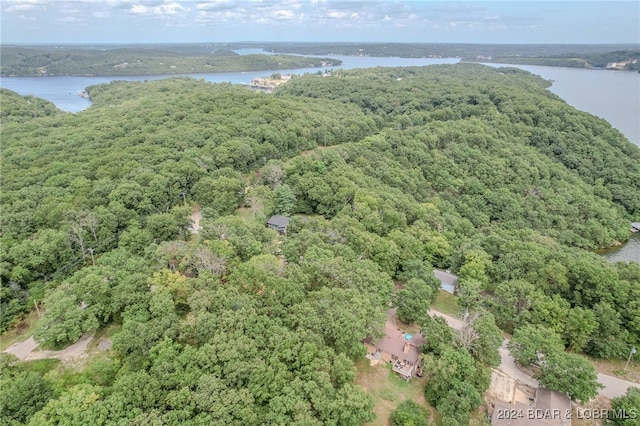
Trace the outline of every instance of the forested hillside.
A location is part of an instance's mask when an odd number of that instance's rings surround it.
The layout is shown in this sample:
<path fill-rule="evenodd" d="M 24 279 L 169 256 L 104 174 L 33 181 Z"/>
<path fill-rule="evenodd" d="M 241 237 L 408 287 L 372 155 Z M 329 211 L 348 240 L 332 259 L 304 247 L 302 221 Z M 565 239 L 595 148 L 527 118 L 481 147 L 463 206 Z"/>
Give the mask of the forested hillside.
<path fill-rule="evenodd" d="M 154 45 L 135 47 L 111 47 L 107 49 L 94 46 L 64 46 L 54 49 L 46 47 L 29 47 L 3 46 L 0 56 L 0 73 L 3 77 L 12 76 L 118 76 L 165 75 L 246 71 L 277 70 L 328 66 L 339 66 L 342 62 L 336 59 L 283 55 L 268 55 L 260 54 L 242 55 L 226 49 L 213 50 L 198 46 L 165 46 L 159 47 Z"/>
<path fill-rule="evenodd" d="M 471 311 L 485 311 L 481 327 L 515 332 L 514 342 L 526 348 L 533 327 L 549 340 L 548 358 L 555 367 L 577 362 L 563 350 L 600 357 L 622 357 L 640 340 L 640 265 L 608 263 L 591 251 L 628 238 L 630 221 L 640 215 L 640 150 L 604 121 L 574 109 L 546 90 L 548 83 L 521 70 L 460 64 L 429 67 L 340 71 L 329 77 L 303 76 L 282 85 L 272 94 L 185 78 L 145 82 L 117 82 L 88 88 L 94 106 L 77 114 L 61 113 L 45 102 L 2 90 L 2 264 L 2 329 L 12 328 L 37 299 L 45 310 L 35 337 L 53 348 L 77 341 L 85 331 L 114 329 L 113 352 L 77 372 L 34 371 L 3 354 L 2 387 L 0 414 L 3 420 L 29 424 L 319 424 L 354 425 L 373 420 L 373 397 L 354 384 L 354 362 L 364 354 L 362 338 L 380 335 L 390 302 L 401 305 L 403 295 L 417 294 L 428 305 L 434 295 L 432 267 L 449 268 L 461 277 L 461 303 Z M 452 424 L 464 424 L 488 384 L 488 366 L 495 365 L 495 345 L 458 352 L 436 345 L 437 326 L 412 307 L 404 316 L 417 319 L 431 342 L 424 350 L 430 377 L 425 397 Z M 294 217 L 285 237 L 263 225 L 272 213 Z M 189 218 L 195 206 L 203 211 L 201 234 L 191 235 Z M 594 390 L 567 391 L 575 399 L 588 399 Z M 458 362 L 457 379 L 448 382 L 449 362 Z M 394 281 L 405 289 L 394 296 Z"/>

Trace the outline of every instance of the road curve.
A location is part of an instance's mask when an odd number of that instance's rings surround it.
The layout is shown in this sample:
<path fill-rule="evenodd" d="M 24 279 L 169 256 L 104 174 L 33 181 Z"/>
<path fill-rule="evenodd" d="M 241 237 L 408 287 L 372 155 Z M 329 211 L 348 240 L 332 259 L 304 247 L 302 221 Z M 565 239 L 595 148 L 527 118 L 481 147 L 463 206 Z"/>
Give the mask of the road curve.
<path fill-rule="evenodd" d="M 521 383 L 534 387 L 538 387 L 538 383 L 535 379 L 518 368 L 507 347 L 509 340 L 505 339 L 499 349 L 501 359 L 501 363 L 498 368 L 506 374 Z M 598 373 L 598 382 L 605 386 L 598 392 L 602 395 L 608 398 L 615 398 L 624 395 L 629 387 L 636 387 L 640 388 L 640 384 L 600 373 Z M 444 318 L 451 328 L 458 330 L 465 326 L 465 322 L 459 319 L 435 310 L 429 310 L 430 316 L 438 316 Z"/>

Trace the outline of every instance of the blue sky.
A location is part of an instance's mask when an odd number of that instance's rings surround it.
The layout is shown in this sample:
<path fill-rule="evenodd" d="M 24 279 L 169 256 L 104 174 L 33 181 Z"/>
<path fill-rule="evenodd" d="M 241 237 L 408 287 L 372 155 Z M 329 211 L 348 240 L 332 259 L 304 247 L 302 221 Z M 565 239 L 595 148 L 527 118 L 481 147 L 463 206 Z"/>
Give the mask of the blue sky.
<path fill-rule="evenodd" d="M 0 0 L 0 19 L 2 43 L 152 43 L 175 42 L 284 41 L 440 42 L 471 43 L 640 43 L 640 1 L 630 1 L 470 1 L 320 0 Z"/>

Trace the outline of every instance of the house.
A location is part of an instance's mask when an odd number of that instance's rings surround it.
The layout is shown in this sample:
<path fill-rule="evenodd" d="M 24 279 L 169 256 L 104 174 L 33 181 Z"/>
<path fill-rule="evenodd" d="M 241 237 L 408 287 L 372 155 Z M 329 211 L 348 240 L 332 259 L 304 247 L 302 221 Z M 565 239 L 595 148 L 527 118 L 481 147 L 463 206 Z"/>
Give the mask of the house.
<path fill-rule="evenodd" d="M 511 425 L 514 426 L 571 426 L 571 401 L 567 396 L 556 391 L 541 387 L 536 390 L 535 398 L 529 405 L 518 401 L 514 404 L 499 400 L 495 400 L 491 421 L 492 425 L 503 426 Z"/>
<path fill-rule="evenodd" d="M 286 235 L 287 227 L 290 221 L 290 218 L 283 216 L 278 215 L 274 215 L 268 220 L 267 225 L 268 227 L 277 231 L 281 234 Z"/>
<path fill-rule="evenodd" d="M 364 342 L 367 352 L 366 357 L 374 362 L 380 362 L 391 363 L 393 371 L 397 373 L 406 380 L 410 379 L 415 375 L 421 373 L 421 368 L 419 364 L 420 352 L 419 346 L 426 342 L 425 338 L 419 333 L 411 334 L 395 328 L 391 322 L 387 321 L 385 328 L 386 336 L 375 343 L 369 336 Z"/>
<path fill-rule="evenodd" d="M 434 269 L 433 271 L 435 276 L 441 283 L 441 289 L 442 289 L 452 294 L 455 294 L 458 284 L 458 276 L 451 274 L 449 270 L 445 271 Z"/>
<path fill-rule="evenodd" d="M 636 232 L 640 231 L 640 222 L 632 222 L 631 224 L 632 232 Z"/>

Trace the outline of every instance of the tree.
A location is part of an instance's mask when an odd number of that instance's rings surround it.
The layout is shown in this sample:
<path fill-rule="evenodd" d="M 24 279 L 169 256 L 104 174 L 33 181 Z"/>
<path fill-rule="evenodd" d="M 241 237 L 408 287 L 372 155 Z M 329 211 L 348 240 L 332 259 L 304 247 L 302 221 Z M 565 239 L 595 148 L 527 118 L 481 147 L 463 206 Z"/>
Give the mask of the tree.
<path fill-rule="evenodd" d="M 157 213 L 159 214 L 154 214 L 147 217 L 146 228 L 153 236 L 156 242 L 169 241 L 177 238 L 180 234 L 180 230 L 174 216 L 169 213 Z"/>
<path fill-rule="evenodd" d="M 458 297 L 458 305 L 465 308 L 466 312 L 475 311 L 480 306 L 481 298 L 481 292 L 482 290 L 480 282 L 470 279 L 460 279 L 457 291 Z"/>
<path fill-rule="evenodd" d="M 489 282 L 489 279 L 487 275 L 487 270 L 491 262 L 491 258 L 484 250 L 478 249 L 468 250 L 464 255 L 464 262 L 458 271 L 460 279 L 465 280 L 472 280 L 478 282 L 481 286 L 482 289 L 486 289 Z"/>
<path fill-rule="evenodd" d="M 564 352 L 564 346 L 560 337 L 557 333 L 543 326 L 530 325 L 526 325 L 515 330 L 513 337 L 508 346 L 511 354 L 518 363 L 524 366 L 538 365 L 541 360 L 548 356 Z"/>
<path fill-rule="evenodd" d="M 503 341 L 503 336 L 502 332 L 495 323 L 493 315 L 483 311 L 470 325 L 477 334 L 478 337 L 476 343 L 471 347 L 470 351 L 476 360 L 485 365 L 492 367 L 497 367 L 500 363 L 501 358 L 498 349 L 501 345 Z"/>
<path fill-rule="evenodd" d="M 271 162 L 265 166 L 261 170 L 261 174 L 262 178 L 267 185 L 272 189 L 274 189 L 280 185 L 284 177 L 284 172 L 280 166 Z"/>
<path fill-rule="evenodd" d="M 496 288 L 494 297 L 490 301 L 491 310 L 494 314 L 498 325 L 507 332 L 511 332 L 529 318 L 529 312 L 532 306 L 542 295 L 534 285 L 524 280 L 514 280 L 500 283 Z"/>
<path fill-rule="evenodd" d="M 475 409 L 482 402 L 481 395 L 489 387 L 489 375 L 488 370 L 477 364 L 469 353 L 465 350 L 459 350 L 449 347 L 444 350 L 438 359 L 430 355 L 425 358 L 425 367 L 429 380 L 425 388 L 425 395 L 428 401 L 439 410 L 443 418 L 448 417 L 457 422 L 452 424 L 468 424 L 468 417 L 471 411 Z"/>
<path fill-rule="evenodd" d="M 104 420 L 108 414 L 101 403 L 102 389 L 101 387 L 84 384 L 80 384 L 71 387 L 56 399 L 51 399 L 43 409 L 35 414 L 31 419 L 29 423 L 30 426 L 50 426 L 59 425 L 80 426 L 90 424 L 104 424 Z"/>
<path fill-rule="evenodd" d="M 45 406 L 54 393 L 50 383 L 38 373 L 31 371 L 15 371 L 16 367 L 10 368 L 8 373 L 3 367 L 2 378 L 2 392 L 0 392 L 0 419 L 2 423 L 8 425 L 18 421 L 20 424 L 28 422 L 31 416 Z"/>
<path fill-rule="evenodd" d="M 392 426 L 427 426 L 429 423 L 429 413 L 427 409 L 411 400 L 407 400 L 400 403 L 396 409 L 392 413 L 389 420 Z"/>
<path fill-rule="evenodd" d="M 44 302 L 46 310 L 43 316 L 41 325 L 35 336 L 36 340 L 53 344 L 59 346 L 76 342 L 85 332 L 98 327 L 99 323 L 97 319 L 78 298 L 69 283 L 63 283 L 54 291 L 48 295 Z"/>
<path fill-rule="evenodd" d="M 535 376 L 541 385 L 568 395 L 573 400 L 585 403 L 598 395 L 598 390 L 604 387 L 597 381 L 597 374 L 592 364 L 579 355 L 560 352 L 545 354 L 544 359 L 539 362 L 540 370 Z"/>
<path fill-rule="evenodd" d="M 461 381 L 457 381 L 452 383 L 451 387 L 443 398 L 437 403 L 436 408 L 439 412 L 445 426 L 465 426 L 469 425 L 471 414 L 482 402 L 481 394 L 469 383 Z"/>
<path fill-rule="evenodd" d="M 422 316 L 428 316 L 431 303 L 433 296 L 433 289 L 424 281 L 417 278 L 412 278 L 405 284 L 404 288 L 397 292 L 394 303 L 397 309 L 398 318 L 404 323 L 409 324 L 416 321 Z"/>
<path fill-rule="evenodd" d="M 594 306 L 593 311 L 595 317 L 598 323 L 597 327 L 593 332 L 585 349 L 588 354 L 601 358 L 624 357 L 628 351 L 627 338 L 628 332 L 621 327 L 621 315 L 607 302 L 600 302 Z"/>
<path fill-rule="evenodd" d="M 296 198 L 294 194 L 292 189 L 287 184 L 283 184 L 276 187 L 274 191 L 274 213 L 279 215 L 290 216 L 294 211 L 296 203 Z"/>
<path fill-rule="evenodd" d="M 566 345 L 570 351 L 580 351 L 585 347 L 592 334 L 598 325 L 593 311 L 579 307 L 575 307 L 569 310 L 567 317 L 565 329 L 563 335 Z"/>
<path fill-rule="evenodd" d="M 194 200 L 203 207 L 209 209 L 213 215 L 212 217 L 224 216 L 232 213 L 243 203 L 245 184 L 240 178 L 233 177 L 221 176 L 217 178 L 207 177 L 202 178 L 192 187 L 193 196 Z"/>
<path fill-rule="evenodd" d="M 437 316 L 427 315 L 417 320 L 426 341 L 421 348 L 424 353 L 431 353 L 435 356 L 439 356 L 447 348 L 451 346 L 453 339 L 453 331 L 444 318 Z"/>
<path fill-rule="evenodd" d="M 640 389 L 635 387 L 629 387 L 623 396 L 615 398 L 611 401 L 611 410 L 609 414 L 609 420 L 613 425 L 634 426 L 640 426 Z"/>

